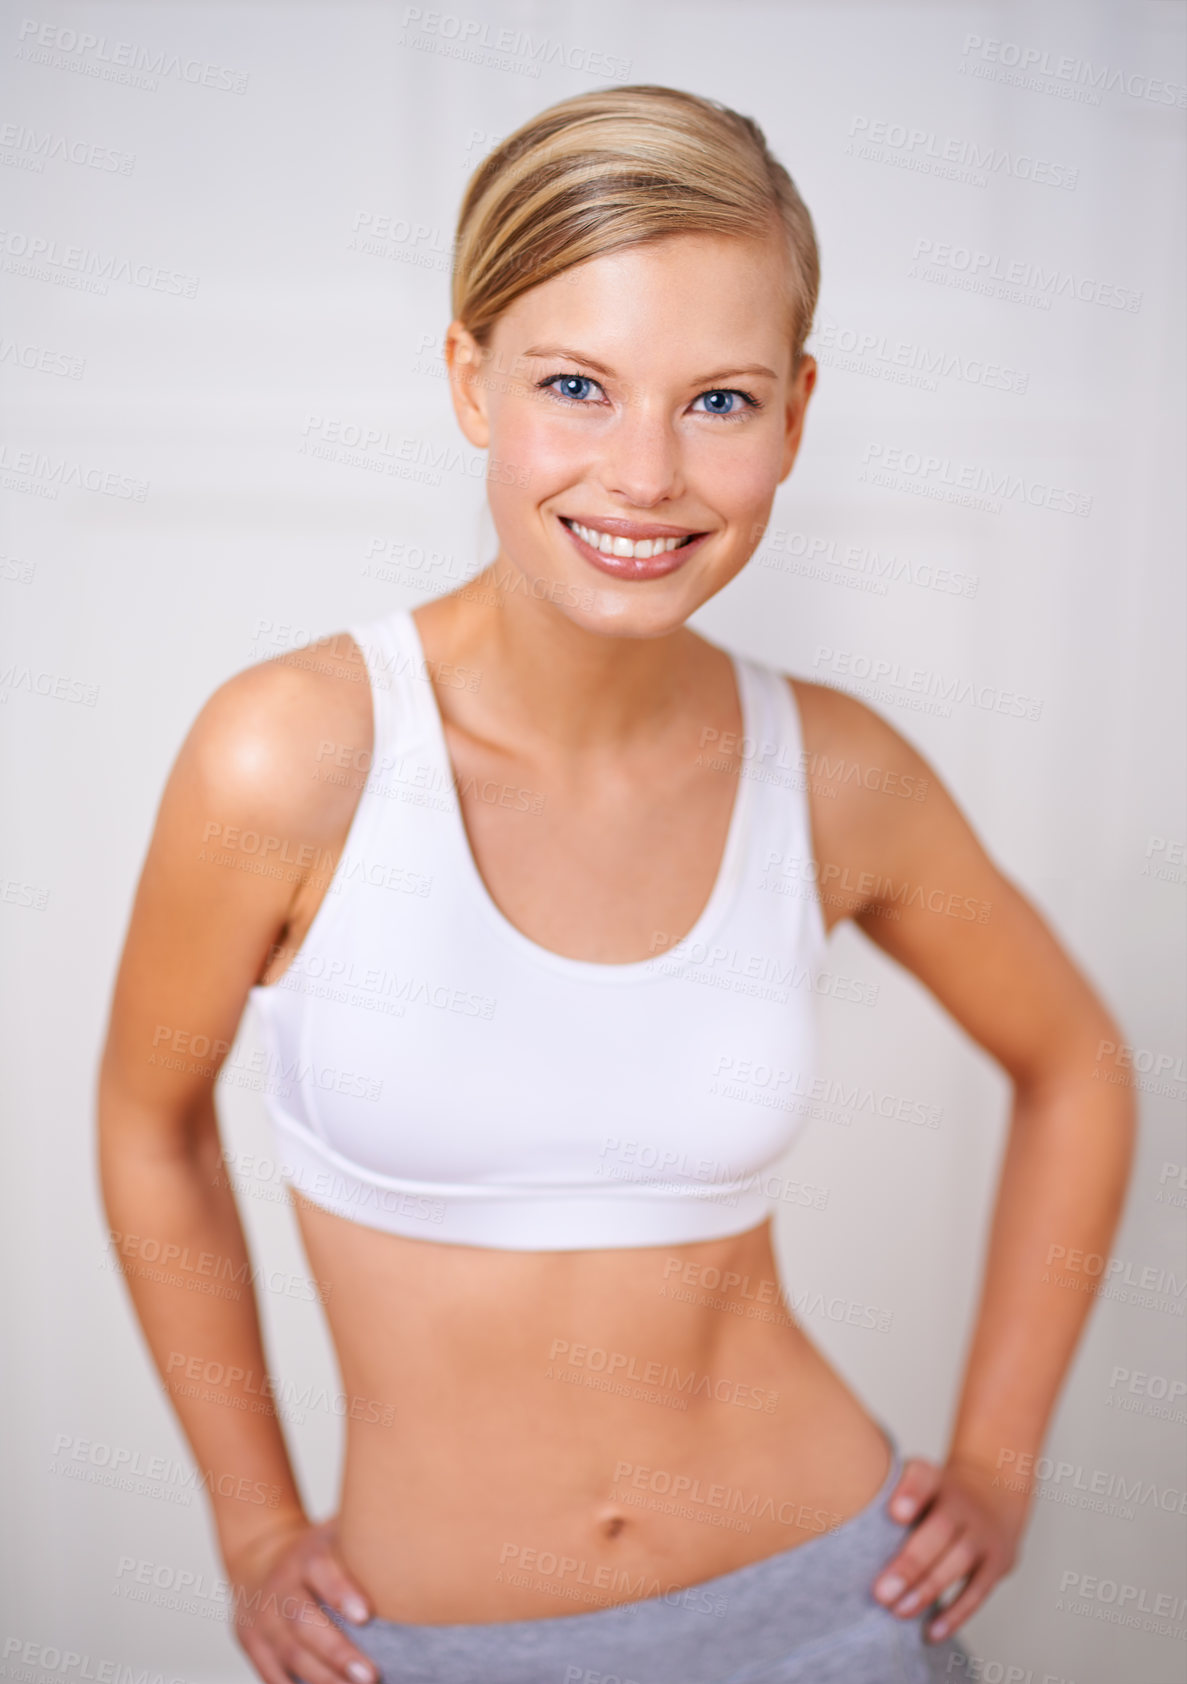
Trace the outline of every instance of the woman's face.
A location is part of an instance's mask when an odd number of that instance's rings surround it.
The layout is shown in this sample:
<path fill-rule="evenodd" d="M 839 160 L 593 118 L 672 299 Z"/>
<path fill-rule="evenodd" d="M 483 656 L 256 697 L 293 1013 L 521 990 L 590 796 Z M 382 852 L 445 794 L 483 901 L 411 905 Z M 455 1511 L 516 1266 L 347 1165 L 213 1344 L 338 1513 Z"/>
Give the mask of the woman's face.
<path fill-rule="evenodd" d="M 816 369 L 805 356 L 793 382 L 786 307 L 787 267 L 778 241 L 683 233 L 587 261 L 523 294 L 496 322 L 485 359 L 460 323 L 451 324 L 445 345 L 458 420 L 471 444 L 489 450 L 488 498 L 500 545 L 498 564 L 523 576 L 525 595 L 594 632 L 645 638 L 673 631 L 737 574 L 757 546 L 777 487 L 793 466 Z M 662 541 L 693 536 L 673 550 Z"/>

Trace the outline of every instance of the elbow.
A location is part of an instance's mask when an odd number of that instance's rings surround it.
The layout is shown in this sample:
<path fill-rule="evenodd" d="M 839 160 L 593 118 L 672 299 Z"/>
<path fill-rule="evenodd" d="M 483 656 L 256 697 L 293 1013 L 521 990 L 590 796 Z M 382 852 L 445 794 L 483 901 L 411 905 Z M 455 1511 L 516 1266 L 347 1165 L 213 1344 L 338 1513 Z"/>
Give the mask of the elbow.
<path fill-rule="evenodd" d="M 1026 1063 L 1016 1064 L 1008 1073 L 1018 1095 L 1037 1099 L 1054 1091 L 1077 1095 L 1081 1101 L 1090 1094 L 1097 1103 L 1111 1096 L 1118 1123 L 1136 1124 L 1138 1094 L 1172 1069 L 1173 1056 L 1134 1046 L 1117 1017 L 1099 1006 L 1076 1017 L 1061 1035 L 1049 1035 Z"/>
<path fill-rule="evenodd" d="M 1117 1092 L 1119 1109 L 1136 1127 L 1139 1093 L 1166 1080 L 1175 1063 L 1174 1054 L 1135 1046 L 1118 1020 L 1108 1014 L 1097 1026 L 1092 1038 L 1091 1055 L 1091 1080 Z"/>

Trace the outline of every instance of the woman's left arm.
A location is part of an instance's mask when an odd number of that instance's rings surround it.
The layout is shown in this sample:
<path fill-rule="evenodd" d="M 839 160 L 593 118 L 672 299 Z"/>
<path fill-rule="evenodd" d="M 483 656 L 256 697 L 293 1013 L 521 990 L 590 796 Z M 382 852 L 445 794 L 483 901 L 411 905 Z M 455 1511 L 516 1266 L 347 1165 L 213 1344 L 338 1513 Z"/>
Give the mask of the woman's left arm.
<path fill-rule="evenodd" d="M 1135 1146 L 1136 1106 L 1119 1051 L 1126 1039 L 1115 1017 L 1027 898 L 995 865 L 930 765 L 882 718 L 857 700 L 834 692 L 824 709 L 850 755 L 883 774 L 850 800 L 843 828 L 833 821 L 832 852 L 845 855 L 839 881 L 859 885 L 849 911 L 864 934 L 916 976 L 1012 1080 L 1013 1106 L 989 1234 L 980 1298 L 947 1455 L 942 1465 L 910 1458 L 892 1495 L 890 1513 L 913 1526 L 902 1547 L 875 1580 L 875 1596 L 904 1617 L 915 1617 L 951 1588 L 967 1581 L 925 1630 L 938 1642 L 970 1615 L 1014 1563 L 1032 1499 L 1029 1474 L 1099 1285 L 1123 1205 Z"/>

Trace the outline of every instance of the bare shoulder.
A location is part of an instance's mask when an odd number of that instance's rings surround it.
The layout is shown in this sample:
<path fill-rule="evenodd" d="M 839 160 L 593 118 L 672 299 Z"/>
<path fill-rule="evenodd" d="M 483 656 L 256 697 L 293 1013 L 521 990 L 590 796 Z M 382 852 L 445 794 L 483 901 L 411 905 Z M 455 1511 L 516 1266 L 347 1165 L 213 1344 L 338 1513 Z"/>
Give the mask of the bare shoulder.
<path fill-rule="evenodd" d="M 969 919 L 978 919 L 986 903 L 1000 903 L 1012 890 L 934 765 L 898 728 L 861 698 L 833 687 L 784 675 L 799 708 L 805 776 L 826 926 L 849 917 L 881 945 L 893 945 L 907 904 L 921 901 L 931 908 L 949 902 Z"/>
<path fill-rule="evenodd" d="M 207 1099 L 221 1061 L 231 1047 L 247 996 L 317 880 L 326 856 L 342 842 L 360 797 L 372 751 L 372 700 L 366 661 L 350 635 L 341 634 L 245 669 L 218 685 L 198 712 L 176 756 L 165 784 L 133 902 L 113 995 L 102 1077 L 120 1094 L 128 1128 L 154 1130 L 162 1117 L 179 1136 L 194 1127 L 217 1128 Z M 196 1034 L 217 1056 L 160 1060 L 154 1052 L 165 1041 L 179 1054 Z M 360 767 L 359 773 L 326 775 L 343 764 Z"/>
<path fill-rule="evenodd" d="M 350 633 L 340 632 L 243 669 L 216 687 L 196 717 L 179 754 L 176 771 L 199 786 L 213 816 L 223 811 L 236 822 L 323 842 L 338 834 L 357 801 L 373 745 L 373 709 L 369 672 L 362 652 Z M 345 765 L 361 774 L 344 780 L 332 770 Z"/>
<path fill-rule="evenodd" d="M 817 876 L 828 928 L 848 916 L 865 935 L 922 982 L 960 1025 L 1014 1077 L 1033 1076 L 1062 1044 L 1095 1045 L 1101 1035 L 1118 1037 L 1109 1007 L 1072 959 L 1035 904 L 987 850 L 947 785 L 927 758 L 881 714 L 852 694 L 785 675 L 799 707 Z"/>
<path fill-rule="evenodd" d="M 878 711 L 853 694 L 836 687 L 785 674 L 784 679 L 792 691 L 800 715 L 806 748 L 822 753 L 835 752 L 840 748 L 869 751 L 876 748 L 907 759 L 916 752 L 907 739 Z"/>
<path fill-rule="evenodd" d="M 923 754 L 877 710 L 844 690 L 784 674 L 798 709 L 814 830 L 822 857 L 850 862 L 859 856 L 886 855 L 897 834 L 905 839 L 921 812 L 926 811 L 933 823 L 943 809 L 950 823 L 959 819 L 968 840 L 976 841 L 943 783 Z"/>

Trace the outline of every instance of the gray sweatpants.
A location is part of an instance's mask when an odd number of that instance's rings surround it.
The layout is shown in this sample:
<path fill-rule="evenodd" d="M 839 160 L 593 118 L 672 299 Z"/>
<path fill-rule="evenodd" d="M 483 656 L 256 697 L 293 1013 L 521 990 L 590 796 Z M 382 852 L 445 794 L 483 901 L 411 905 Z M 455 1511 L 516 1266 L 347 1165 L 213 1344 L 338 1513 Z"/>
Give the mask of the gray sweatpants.
<path fill-rule="evenodd" d="M 921 1628 L 928 1610 L 907 1621 L 890 1614 L 872 1595 L 872 1583 L 897 1550 L 909 1527 L 890 1518 L 886 1505 L 902 1467 L 898 1443 L 883 1424 L 893 1459 L 883 1486 L 867 1506 L 829 1532 L 723 1575 L 641 1600 L 555 1617 L 479 1624 L 419 1625 L 377 1619 L 357 1627 L 323 1604 L 326 1613 L 380 1669 L 384 1684 L 934 1684 L 941 1679 L 956 1684 L 973 1676 L 973 1663 L 958 1636 L 939 1644 L 924 1643 Z"/>

